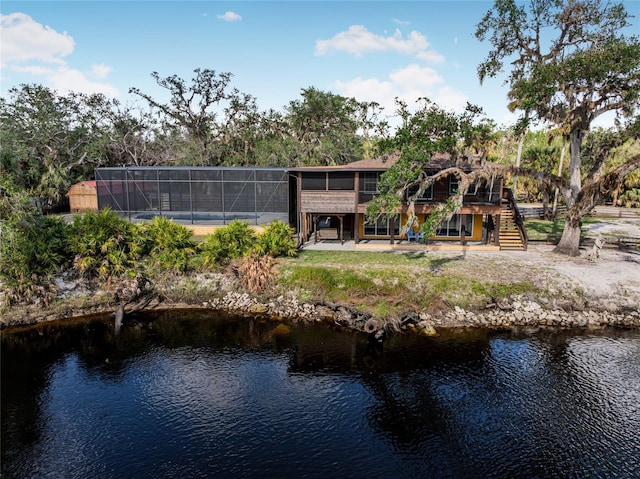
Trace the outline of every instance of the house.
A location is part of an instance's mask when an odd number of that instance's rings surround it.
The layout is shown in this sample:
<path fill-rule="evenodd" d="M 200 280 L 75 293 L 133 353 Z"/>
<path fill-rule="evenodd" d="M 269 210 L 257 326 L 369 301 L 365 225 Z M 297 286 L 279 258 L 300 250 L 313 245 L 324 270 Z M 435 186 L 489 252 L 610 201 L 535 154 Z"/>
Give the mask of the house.
<path fill-rule="evenodd" d="M 258 227 L 276 219 L 291 224 L 296 230 L 302 245 L 310 240 L 354 240 L 357 245 L 379 239 L 406 247 L 410 239 L 402 228 L 407 220 L 407 201 L 398 217 L 389 221 L 382 219 L 374 223 L 364 221 L 367 204 L 377 195 L 380 176 L 394 164 L 397 157 L 366 159 L 340 166 L 285 168 L 247 167 L 138 167 L 97 168 L 95 181 L 93 194 L 99 208 L 110 208 L 133 221 L 149 220 L 155 216 L 164 216 L 186 225 L 195 231 L 206 231 L 239 219 Z M 525 249 L 527 239 L 511 190 L 504 187 L 502 177 L 489 182 L 473 185 L 465 196 L 462 209 L 439 227 L 430 242 L 491 244 L 495 249 Z M 422 194 L 415 204 L 414 212 L 421 224 L 438 204 L 446 200 L 458 185 L 455 177 L 444 177 Z M 431 160 L 427 167 L 428 172 L 435 173 L 449 166 L 445 157 Z M 465 171 L 471 171 L 478 166 L 461 165 Z"/>
<path fill-rule="evenodd" d="M 69 199 L 69 205 L 71 213 L 89 211 L 98 211 L 97 191 L 96 186 L 96 181 L 82 181 L 71 186 L 67 195 Z"/>
<path fill-rule="evenodd" d="M 290 168 L 289 171 L 297 176 L 296 200 L 299 230 L 303 241 L 334 238 L 342 241 L 352 238 L 357 244 L 365 240 L 389 240 L 392 244 L 399 240 L 408 242 L 407 233 L 401 230 L 407 219 L 408 199 L 404 204 L 401 212 L 395 220 L 380 219 L 374 223 L 366 222 L 365 214 L 368 203 L 377 195 L 380 176 L 397 161 L 397 157 L 385 158 L 366 159 L 340 166 Z M 499 177 L 487 182 L 480 182 L 471 186 L 464 198 L 462 209 L 441 225 L 429 240 L 433 241 L 490 244 L 506 249 L 526 249 L 527 237 L 513 195 L 509 189 L 504 187 L 503 178 Z M 458 187 L 457 177 L 450 176 L 439 179 L 416 200 L 414 211 L 421 224 L 438 204 L 444 202 Z M 429 175 L 452 166 L 446 157 L 442 156 L 431 160 L 426 169 Z M 468 173 L 479 167 L 474 164 L 457 165 Z"/>

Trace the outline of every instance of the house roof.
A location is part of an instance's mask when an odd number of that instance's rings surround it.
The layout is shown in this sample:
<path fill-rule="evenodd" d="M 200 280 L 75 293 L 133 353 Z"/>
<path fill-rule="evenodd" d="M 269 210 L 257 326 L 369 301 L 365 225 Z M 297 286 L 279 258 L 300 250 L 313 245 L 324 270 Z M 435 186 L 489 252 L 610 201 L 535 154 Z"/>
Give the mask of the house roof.
<path fill-rule="evenodd" d="M 300 167 L 290 168 L 289 171 L 296 172 L 326 172 L 350 170 L 367 171 L 383 171 L 388 169 L 397 162 L 399 155 L 396 154 L 392 155 L 386 155 L 375 158 L 371 158 L 360 160 L 343 165 L 327 166 Z"/>
<path fill-rule="evenodd" d="M 94 180 L 85 180 L 87 181 L 82 181 L 71 186 L 71 188 L 78 188 L 83 187 L 96 188 L 96 181 Z"/>
<path fill-rule="evenodd" d="M 312 171 L 319 172 L 324 172 L 343 171 L 347 170 L 351 171 L 355 170 L 360 171 L 385 171 L 395 164 L 400 157 L 399 153 L 389 155 L 385 155 L 375 158 L 369 158 L 349 163 L 344 165 L 332 166 L 300 167 L 288 169 L 293 172 L 308 172 Z M 466 171 L 472 171 L 480 168 L 482 166 L 467 162 L 457 162 L 448 154 L 436 153 L 425 167 L 428 170 L 432 170 L 439 171 L 446 168 L 457 166 Z"/>

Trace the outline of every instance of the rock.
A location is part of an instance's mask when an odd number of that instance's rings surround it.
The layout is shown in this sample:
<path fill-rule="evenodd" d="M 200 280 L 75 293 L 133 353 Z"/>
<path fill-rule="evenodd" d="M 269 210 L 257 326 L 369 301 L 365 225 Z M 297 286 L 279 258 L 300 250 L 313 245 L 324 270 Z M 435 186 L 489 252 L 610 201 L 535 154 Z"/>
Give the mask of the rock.
<path fill-rule="evenodd" d="M 265 305 L 261 304 L 252 304 L 254 305 L 250 305 L 247 309 L 248 312 L 254 314 L 263 314 L 267 312 L 267 308 Z"/>
<path fill-rule="evenodd" d="M 416 326 L 420 334 L 424 336 L 433 336 L 437 335 L 437 333 L 435 329 L 431 324 L 426 321 L 420 321 Z"/>

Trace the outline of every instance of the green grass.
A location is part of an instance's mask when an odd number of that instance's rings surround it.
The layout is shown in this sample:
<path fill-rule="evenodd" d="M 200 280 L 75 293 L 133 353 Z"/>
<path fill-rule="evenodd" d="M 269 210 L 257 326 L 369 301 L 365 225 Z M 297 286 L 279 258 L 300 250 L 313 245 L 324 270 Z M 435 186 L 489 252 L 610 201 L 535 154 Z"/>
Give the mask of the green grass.
<path fill-rule="evenodd" d="M 467 260 L 464 255 L 442 256 L 407 253 L 316 251 L 303 251 L 298 258 L 279 259 L 278 286 L 283 290 L 298 290 L 301 296 L 310 301 L 325 301 L 353 305 L 378 317 L 385 318 L 403 311 L 432 308 L 443 304 L 468 308 L 481 308 L 494 298 L 539 291 L 534 281 L 513 277 L 504 270 L 510 271 L 518 265 L 501 266 L 499 259 Z"/>
<path fill-rule="evenodd" d="M 535 240 L 537 239 L 541 240 L 545 240 L 548 235 L 561 235 L 564 228 L 565 221 L 565 217 L 560 217 L 553 221 L 538 219 L 526 219 L 524 224 L 529 238 Z M 593 217 L 584 217 L 582 220 L 583 225 L 586 225 L 601 222 L 601 219 Z"/>

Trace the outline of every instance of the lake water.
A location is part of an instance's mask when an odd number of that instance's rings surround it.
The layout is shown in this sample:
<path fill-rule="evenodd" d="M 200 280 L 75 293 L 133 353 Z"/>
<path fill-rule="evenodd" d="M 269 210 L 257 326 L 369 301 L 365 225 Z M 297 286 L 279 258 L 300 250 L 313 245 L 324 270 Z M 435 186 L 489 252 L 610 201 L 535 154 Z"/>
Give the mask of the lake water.
<path fill-rule="evenodd" d="M 1 395 L 1 454 L 3 478 L 415 478 L 640 478 L 640 331 L 623 331 L 519 334 L 482 331 L 446 334 L 433 339 L 398 334 L 381 345 L 360 334 L 336 331 L 322 325 L 290 325 L 290 331 L 277 323 L 245 318 L 229 318 L 176 310 L 127 326 L 114 338 L 112 322 L 106 318 L 63 325 L 50 324 L 18 332 L 2 332 Z"/>

